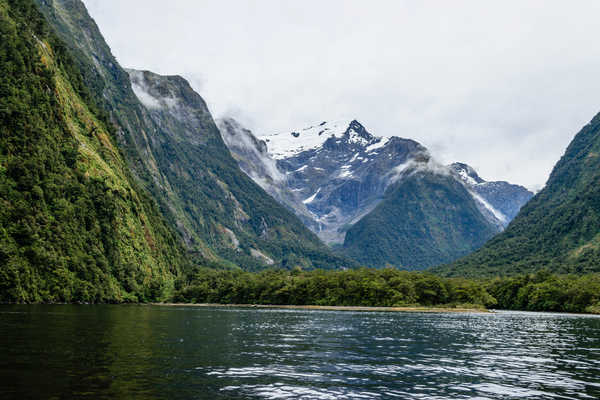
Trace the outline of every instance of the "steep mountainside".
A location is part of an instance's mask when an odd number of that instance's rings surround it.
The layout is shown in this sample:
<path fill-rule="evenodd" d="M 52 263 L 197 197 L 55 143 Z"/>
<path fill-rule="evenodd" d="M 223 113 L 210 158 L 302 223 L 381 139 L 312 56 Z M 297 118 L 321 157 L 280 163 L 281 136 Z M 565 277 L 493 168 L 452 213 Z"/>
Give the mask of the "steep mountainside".
<path fill-rule="evenodd" d="M 175 76 L 163 77 L 149 72 L 131 71 L 131 76 L 119 66 L 80 0 L 36 0 L 45 14 L 72 49 L 81 69 L 86 72 L 85 79 L 119 128 L 118 137 L 130 166 L 158 203 L 162 212 L 183 237 L 188 250 L 204 260 L 229 264 L 234 263 L 248 269 L 255 269 L 271 265 L 315 267 L 334 267 L 347 265 L 343 259 L 335 256 L 291 213 L 275 201 L 241 171 L 227 149 L 203 100 L 192 90 L 184 79 Z"/>
<path fill-rule="evenodd" d="M 67 301 L 121 301 L 158 300 L 172 294 L 175 279 L 186 267 L 183 249 L 176 234 L 162 218 L 145 192 L 139 189 L 114 141 L 114 130 L 104 114 L 98 110 L 74 63 L 65 46 L 53 33 L 31 0 L 0 0 L 0 138 L 0 302 Z"/>
<path fill-rule="evenodd" d="M 473 251 L 499 231 L 497 225 L 493 224 L 482 214 L 476 201 L 466 187 L 451 174 L 430 168 L 423 163 L 411 165 L 402 171 L 402 176 L 386 192 L 383 201 L 371 212 L 351 227 L 346 234 L 344 249 L 347 254 L 367 265 L 379 267 L 390 266 L 409 269 L 420 269 L 456 259 Z"/>
<path fill-rule="evenodd" d="M 314 231 L 318 231 L 319 224 L 314 220 L 313 214 L 309 211 L 298 193 L 290 190 L 287 186 L 286 176 L 278 167 L 276 162 L 268 153 L 266 142 L 255 137 L 250 130 L 244 128 L 236 121 L 230 118 L 226 118 L 216 121 L 223 138 L 231 153 L 238 163 L 239 167 L 268 193 L 280 203 L 296 214 L 304 224 Z"/>
<path fill-rule="evenodd" d="M 407 267 L 423 267 L 454 259 L 476 249 L 486 240 L 506 226 L 515 213 L 533 194 L 524 188 L 504 182 L 487 182 L 480 178 L 474 170 L 466 164 L 440 165 L 433 161 L 426 148 L 412 140 L 395 137 L 385 138 L 373 136 L 358 120 L 347 123 L 325 122 L 300 130 L 257 138 L 233 120 L 226 120 L 220 124 L 222 135 L 243 170 L 278 200 L 297 212 L 308 226 L 327 242 L 342 244 L 355 259 L 372 266 L 393 265 Z M 422 201 L 424 215 L 431 217 L 419 220 L 407 204 L 396 204 L 403 195 L 391 195 L 391 191 L 398 190 L 409 178 L 423 181 L 410 187 L 424 192 L 415 194 L 414 202 Z M 424 231 L 441 231 L 426 240 L 415 232 L 405 230 L 397 225 L 397 217 Z M 459 213 L 453 217 L 451 210 L 444 218 L 434 218 L 435 208 L 443 210 L 451 205 Z M 447 190 L 448 199 L 438 199 L 436 191 L 441 186 Z M 379 218 L 395 208 L 394 217 L 388 220 Z M 382 226 L 377 230 L 369 221 L 375 220 Z M 370 218 L 380 204 L 379 216 Z M 471 229 L 479 229 L 479 235 L 473 235 Z M 416 169 L 421 172 L 415 174 L 405 173 Z M 469 214 L 466 218 L 461 212 Z"/>
<path fill-rule="evenodd" d="M 525 205 L 505 231 L 490 241 L 478 251 L 452 265 L 439 268 L 437 272 L 447 275 L 505 275 L 530 272 L 544 268 L 557 272 L 574 272 L 578 273 L 600 271 L 600 113 L 575 136 L 564 155 L 554 168 L 545 187 Z"/>
<path fill-rule="evenodd" d="M 220 255 L 246 266 L 281 263 L 286 266 L 294 265 L 332 267 L 338 262 L 311 232 L 306 229 L 297 218 L 269 196 L 240 170 L 228 150 L 203 100 L 181 77 L 156 75 L 150 72 L 129 70 L 133 91 L 146 108 L 152 121 L 160 130 L 162 134 L 152 139 L 159 143 L 154 153 L 159 163 L 159 169 L 165 176 L 177 195 L 185 204 L 185 209 L 194 210 L 188 214 L 192 219 L 195 232 L 199 232 Z"/>

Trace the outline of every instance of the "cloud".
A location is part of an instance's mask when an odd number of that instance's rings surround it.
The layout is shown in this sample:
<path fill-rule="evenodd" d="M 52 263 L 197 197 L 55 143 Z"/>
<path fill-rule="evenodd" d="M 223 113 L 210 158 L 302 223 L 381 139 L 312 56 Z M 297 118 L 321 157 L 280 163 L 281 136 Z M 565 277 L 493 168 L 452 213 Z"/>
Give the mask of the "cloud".
<path fill-rule="evenodd" d="M 216 116 L 233 113 L 259 136 L 350 114 L 377 136 L 395 135 L 415 139 L 430 149 L 442 162 L 462 161 L 471 164 L 487 180 L 506 180 L 535 188 L 541 185 L 575 133 L 600 109 L 600 78 L 600 50 L 595 42 L 600 33 L 596 18 L 600 13 L 600 3 L 594 0 L 571 2 L 545 0 L 485 2 L 479 0 L 435 1 L 403 1 L 313 0 L 297 1 L 263 0 L 259 2 L 172 0 L 167 7 L 160 0 L 84 0 L 123 66 L 184 75 L 203 96 Z"/>

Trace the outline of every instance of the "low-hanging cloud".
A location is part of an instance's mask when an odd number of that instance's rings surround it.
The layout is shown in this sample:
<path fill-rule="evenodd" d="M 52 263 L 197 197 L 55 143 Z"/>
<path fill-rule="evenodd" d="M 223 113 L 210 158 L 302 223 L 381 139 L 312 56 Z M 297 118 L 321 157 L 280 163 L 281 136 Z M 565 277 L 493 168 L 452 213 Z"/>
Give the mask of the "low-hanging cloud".
<path fill-rule="evenodd" d="M 354 116 L 376 135 L 409 137 L 422 143 L 442 162 L 462 161 L 471 164 L 486 180 L 506 180 L 539 189 L 575 133 L 600 109 L 600 78 L 600 53 L 596 41 L 600 34 L 600 3 L 594 0 L 571 2 L 546 0 L 490 2 L 477 0 L 421 1 L 381 0 L 370 2 L 356 0 L 300 1 L 265 0 L 253 2 L 229 0 L 216 1 L 174 0 L 167 6 L 160 0 L 84 0 L 120 62 L 125 66 L 185 76 L 203 96 L 216 116 L 235 114 L 259 136 L 346 115 Z"/>

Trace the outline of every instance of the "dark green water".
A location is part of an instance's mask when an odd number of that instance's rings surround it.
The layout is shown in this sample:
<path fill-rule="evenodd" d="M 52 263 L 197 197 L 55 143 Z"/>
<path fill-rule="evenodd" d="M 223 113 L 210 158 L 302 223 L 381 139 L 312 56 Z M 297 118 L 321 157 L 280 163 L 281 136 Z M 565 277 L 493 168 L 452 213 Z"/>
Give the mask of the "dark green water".
<path fill-rule="evenodd" d="M 600 399 L 600 317 L 529 313 L 469 314 L 422 314 L 238 309 L 141 306 L 64 306 L 0 306 L 0 399 L 65 399 L 78 398 L 101 399 L 231 399 L 254 398 L 278 399 L 293 398 L 337 399 L 354 398 L 368 399 L 389 398 L 410 399 L 515 398 Z"/>

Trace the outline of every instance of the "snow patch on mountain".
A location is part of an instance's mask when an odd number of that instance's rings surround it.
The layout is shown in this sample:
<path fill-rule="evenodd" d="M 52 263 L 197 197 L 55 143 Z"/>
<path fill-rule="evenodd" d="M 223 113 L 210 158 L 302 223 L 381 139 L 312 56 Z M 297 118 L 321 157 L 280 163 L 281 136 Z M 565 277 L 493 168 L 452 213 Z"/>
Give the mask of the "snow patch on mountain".
<path fill-rule="evenodd" d="M 466 171 L 462 170 L 459 173 L 460 176 L 463 180 L 464 181 L 469 184 L 474 185 L 478 184 L 472 177 L 468 175 Z"/>
<path fill-rule="evenodd" d="M 354 175 L 353 174 L 351 170 L 352 169 L 352 165 L 351 164 L 347 164 L 340 167 L 339 168 L 339 174 L 336 176 L 340 179 L 345 179 L 350 178 Z M 351 159 L 349 162 L 353 162 Z"/>
<path fill-rule="evenodd" d="M 307 204 L 312 203 L 320 192 L 321 190 L 321 188 L 319 188 L 313 195 L 308 198 L 304 200 L 303 201 L 304 204 Z"/>
<path fill-rule="evenodd" d="M 471 190 L 469 192 L 474 199 L 479 203 L 485 207 L 485 209 L 492 213 L 495 218 L 504 226 L 505 225 L 509 222 L 506 216 L 496 209 L 480 195 Z"/>
<path fill-rule="evenodd" d="M 533 193 L 527 189 L 521 186 L 502 181 L 493 181 L 489 182 L 482 179 L 472 167 L 464 163 L 454 163 L 448 166 L 456 175 L 473 195 L 475 199 L 482 207 L 482 213 L 495 218 L 502 227 L 506 227 L 517 214 L 522 206 L 533 197 Z"/>
<path fill-rule="evenodd" d="M 287 158 L 308 150 L 320 148 L 325 141 L 331 137 L 339 137 L 344 134 L 345 128 L 341 122 L 325 122 L 302 129 L 284 133 L 279 133 L 259 137 L 267 143 L 269 154 L 275 159 L 282 159 Z"/>
<path fill-rule="evenodd" d="M 367 146 L 365 150 L 368 153 L 380 148 L 385 147 L 385 145 L 389 142 L 390 138 L 378 138 L 378 140 L 374 143 Z"/>
<path fill-rule="evenodd" d="M 447 167 L 455 171 L 463 182 L 469 185 L 475 185 L 479 184 L 486 183 L 477 173 L 472 167 L 464 163 L 460 163 L 456 162 Z"/>

